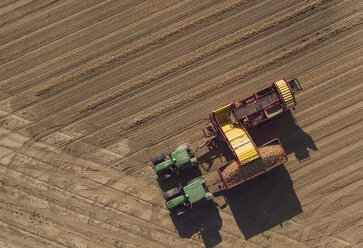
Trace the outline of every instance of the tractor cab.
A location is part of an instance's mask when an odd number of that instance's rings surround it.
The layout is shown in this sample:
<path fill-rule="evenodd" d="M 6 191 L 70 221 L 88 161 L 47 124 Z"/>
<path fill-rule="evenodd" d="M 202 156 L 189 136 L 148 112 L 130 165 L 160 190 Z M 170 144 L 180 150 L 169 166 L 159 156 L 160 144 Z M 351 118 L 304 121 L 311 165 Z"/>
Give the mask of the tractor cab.
<path fill-rule="evenodd" d="M 158 180 L 161 181 L 165 180 L 171 177 L 174 173 L 178 174 L 180 170 L 188 169 L 196 165 L 197 161 L 190 149 L 189 144 L 183 144 L 177 148 L 169 154 L 169 159 L 166 160 L 166 154 L 159 154 L 152 159 L 152 163 L 155 164 L 153 168 L 158 177 Z"/>
<path fill-rule="evenodd" d="M 192 209 L 200 203 L 213 199 L 213 193 L 208 192 L 207 188 L 205 184 L 205 177 L 198 177 L 188 182 L 187 186 L 183 187 L 174 188 L 164 193 L 164 198 L 166 201 L 166 206 L 171 212 L 177 216 L 184 214 L 187 211 Z"/>

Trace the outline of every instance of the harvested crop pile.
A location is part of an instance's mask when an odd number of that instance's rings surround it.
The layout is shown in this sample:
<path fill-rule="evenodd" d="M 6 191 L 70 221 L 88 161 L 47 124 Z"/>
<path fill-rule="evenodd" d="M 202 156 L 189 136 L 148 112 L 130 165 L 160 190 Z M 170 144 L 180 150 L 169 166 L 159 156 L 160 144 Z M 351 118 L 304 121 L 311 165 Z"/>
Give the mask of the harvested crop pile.
<path fill-rule="evenodd" d="M 233 162 L 226 167 L 222 172 L 223 177 L 227 185 L 231 187 L 242 181 L 244 181 L 255 175 L 281 163 L 285 160 L 285 155 L 283 150 L 280 145 L 268 145 L 263 147 L 258 148 L 261 158 L 256 159 L 240 167 L 238 166 L 236 162 Z"/>

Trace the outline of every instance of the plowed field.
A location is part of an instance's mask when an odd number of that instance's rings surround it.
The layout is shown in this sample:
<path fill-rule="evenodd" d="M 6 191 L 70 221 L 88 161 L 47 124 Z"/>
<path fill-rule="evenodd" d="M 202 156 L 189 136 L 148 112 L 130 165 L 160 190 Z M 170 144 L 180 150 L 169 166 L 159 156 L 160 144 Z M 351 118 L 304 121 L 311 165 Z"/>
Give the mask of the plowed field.
<path fill-rule="evenodd" d="M 309 247 L 363 247 L 363 121 L 363 2 L 358 0 L 254 0 L 200 0 L 1 0 L 0 8 L 0 247 Z M 171 218 L 162 195 L 163 185 L 158 184 L 150 160 L 154 154 L 168 151 L 188 140 L 193 145 L 202 143 L 200 131 L 206 116 L 213 110 L 244 97 L 285 77 L 290 78 L 297 76 L 304 89 L 295 97 L 298 103 L 295 110 L 276 117 L 269 125 L 251 133 L 258 145 L 278 136 L 287 153 L 290 161 L 265 175 L 227 191 L 216 192 L 213 202 L 179 219 Z M 198 152 L 200 173 L 210 175 L 215 173 L 214 169 L 228 160 L 228 153 L 201 148 Z"/>

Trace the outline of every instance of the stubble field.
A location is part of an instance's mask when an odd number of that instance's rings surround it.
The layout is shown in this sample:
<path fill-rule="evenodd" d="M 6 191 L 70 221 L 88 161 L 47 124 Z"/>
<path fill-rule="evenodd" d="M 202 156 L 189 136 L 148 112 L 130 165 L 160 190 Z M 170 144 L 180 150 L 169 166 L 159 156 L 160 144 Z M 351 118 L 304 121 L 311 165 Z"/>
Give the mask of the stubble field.
<path fill-rule="evenodd" d="M 363 2 L 358 0 L 330 0 L 286 1 L 208 0 L 202 1 L 182 0 L 2 0 L 0 6 L 0 247 L 363 247 L 363 241 L 363 163 L 362 102 L 363 38 Z M 297 76 L 304 90 L 296 96 L 296 110 L 275 118 L 270 125 L 254 131 L 252 135 L 258 144 L 278 136 L 288 154 L 289 161 L 284 165 L 250 182 L 245 183 L 229 191 L 217 192 L 213 202 L 179 220 L 170 217 L 149 159 L 158 152 L 166 152 L 187 141 L 195 145 L 202 142 L 200 132 L 205 118 L 211 111 L 282 79 Z M 213 175 L 216 166 L 224 163 L 227 158 L 202 148 L 198 152 L 201 174 Z"/>

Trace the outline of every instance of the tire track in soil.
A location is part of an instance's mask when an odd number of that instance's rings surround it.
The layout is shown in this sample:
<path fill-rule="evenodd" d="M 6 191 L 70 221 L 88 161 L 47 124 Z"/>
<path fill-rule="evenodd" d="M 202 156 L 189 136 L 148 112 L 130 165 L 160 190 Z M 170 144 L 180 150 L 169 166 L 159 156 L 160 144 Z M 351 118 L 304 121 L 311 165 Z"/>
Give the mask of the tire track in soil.
<path fill-rule="evenodd" d="M 33 170 L 32 166 L 29 165 L 29 161 L 26 160 L 22 162 L 20 160 L 19 162 L 20 164 L 15 166 L 17 167 L 18 168 L 22 168 L 22 165 L 23 163 L 27 164 L 27 166 L 23 168 L 28 169 L 26 170 L 31 169 Z M 146 202 L 150 205 L 148 206 L 154 208 L 157 206 L 152 202 L 143 200 L 143 202 Z M 33 176 L 31 176 L 27 174 L 24 174 L 31 177 L 35 177 L 35 179 L 37 179 L 43 182 L 44 183 L 48 183 L 39 179 L 40 176 L 39 175 Z M 119 191 L 115 193 L 126 193 L 113 188 L 112 190 L 117 191 Z M 108 182 L 105 184 L 101 184 L 102 186 L 112 188 L 107 185 L 108 183 Z M 165 209 L 163 208 L 160 205 L 158 208 L 158 211 Z M 143 199 L 137 198 L 136 198 L 133 196 L 130 197 L 132 197 L 138 201 Z M 37 171 L 38 172 L 39 172 L 39 168 L 38 167 L 33 169 Z M 73 174 L 76 172 L 74 171 L 69 171 L 69 173 Z M 92 189 L 92 186 L 88 186 L 88 188 Z M 83 179 L 79 179 L 80 181 L 78 182 L 82 182 Z M 95 182 L 93 183 L 100 184 L 99 182 Z M 51 186 L 56 186 L 61 187 L 58 185 L 53 185 Z M 125 196 L 129 196 L 131 195 L 126 194 Z M 13 157 L 13 161 L 14 163 L 14 159 Z M 44 161 L 41 162 L 44 163 Z M 138 205 L 140 204 L 135 204 Z M 166 212 L 168 211 L 163 211 Z M 51 159 L 50 161 L 52 161 Z M 16 165 L 12 165 L 14 166 Z M 50 167 L 52 167 L 51 165 Z M 139 203 L 141 203 L 140 201 Z"/>
<path fill-rule="evenodd" d="M 239 0 L 241 1 L 236 1 L 228 5 L 218 9 L 201 17 L 199 17 L 187 23 L 183 24 L 178 24 L 177 27 L 167 31 L 158 36 L 152 38 L 140 44 L 135 45 L 132 47 L 118 54 L 114 55 L 99 62 L 77 72 L 60 80 L 45 86 L 36 93 L 38 95 L 42 95 L 56 88 L 57 87 L 70 81 L 73 81 L 83 76 L 91 73 L 102 68 L 107 67 L 114 62 L 121 60 L 125 58 L 146 48 L 182 32 L 204 22 L 208 21 L 210 19 L 215 18 L 235 8 L 244 3 L 249 2 L 246 0 Z"/>
<path fill-rule="evenodd" d="M 4 28 L 0 28 L 3 35 L 0 40 L 0 46 L 7 44 L 7 43 L 18 39 L 24 36 L 28 35 L 53 23 L 66 18 L 84 10 L 98 4 L 103 1 L 101 0 L 86 1 L 88 2 L 77 1 L 76 3 L 64 2 L 58 5 L 54 6 L 48 8 L 47 13 L 41 12 L 30 17 L 23 17 L 20 19 L 28 24 L 24 28 L 21 24 L 19 19 L 19 23 L 15 22 L 16 23 L 9 24 Z"/>
<path fill-rule="evenodd" d="M 16 2 L 17 1 L 19 0 L 4 0 L 0 2 L 0 8 L 8 8 L 9 6 L 10 5 Z"/>
<path fill-rule="evenodd" d="M 315 133 L 319 135 L 313 138 L 317 142 L 318 142 L 322 139 L 328 138 L 327 137 L 331 134 L 326 134 L 325 130 L 325 126 L 319 124 L 319 120 L 329 116 L 332 114 L 328 111 L 325 116 L 315 116 L 316 120 L 311 121 L 311 123 L 317 123 L 312 127 L 308 127 L 311 125 L 304 125 L 303 127 L 306 132 L 311 133 Z M 123 164 L 128 164 L 128 160 L 132 160 L 132 156 L 135 155 L 144 149 L 147 149 L 144 147 L 151 147 L 154 145 L 159 144 L 166 141 L 172 137 L 176 138 L 174 133 L 173 135 L 167 135 L 167 136 L 162 138 L 162 139 L 153 140 L 153 142 L 144 144 L 143 145 L 140 149 L 129 154 L 123 160 L 112 162 L 119 165 L 120 166 Z M 130 171 L 130 175 L 134 175 L 138 173 L 139 171 L 144 170 L 144 165 L 140 165 L 143 163 L 139 163 L 139 165 L 133 165 L 132 168 L 133 168 L 131 172 Z M 328 101 L 326 110 L 332 110 L 333 112 L 331 113 L 334 113 L 334 108 L 332 108 Z M 342 126 L 339 122 L 335 122 L 336 126 L 339 127 L 339 126 L 344 128 L 346 126 L 344 125 Z M 189 125 L 184 125 L 188 127 L 189 128 L 186 128 L 178 131 L 178 132 L 183 131 L 185 131 L 191 128 Z M 149 162 L 145 157 L 144 163 L 150 164 L 149 163 Z M 201 122 L 196 124 L 196 126 L 201 125 Z M 327 95 L 324 100 L 328 99 Z M 353 112 L 350 116 L 354 116 Z M 345 94 L 349 95 L 349 92 Z M 323 100 L 325 98 L 321 98 L 323 102 Z M 339 113 L 343 113 L 341 112 L 336 112 Z M 182 136 L 184 136 L 183 133 Z M 137 137 L 136 140 L 138 140 Z"/>
<path fill-rule="evenodd" d="M 128 135 L 132 134 L 134 132 L 138 130 L 134 130 L 132 131 L 129 129 L 127 129 L 131 127 L 129 126 L 128 125 L 126 121 L 121 124 L 122 123 L 118 123 L 122 125 L 127 125 L 122 128 L 125 130 L 127 130 Z M 147 112 L 151 113 L 153 112 L 148 109 Z M 100 133 L 101 133 L 103 131 L 101 130 L 101 132 L 100 131 L 100 130 L 96 131 Z M 77 139 L 76 139 L 73 141 L 77 141 Z M 168 105 L 166 106 L 171 106 L 169 105 Z M 121 134 L 122 136 L 122 131 Z M 82 139 L 84 139 L 83 137 Z"/>
<path fill-rule="evenodd" d="M 133 122 L 128 126 L 124 129 L 129 129 L 161 115 L 174 109 L 182 106 L 194 100 L 202 97 L 208 95 L 214 91 L 243 78 L 251 74 L 261 70 L 282 60 L 302 52 L 303 51 L 328 39 L 346 31 L 354 27 L 359 25 L 363 23 L 363 18 L 358 18 L 352 22 L 328 31 L 313 38 L 304 42 L 303 43 L 277 55 L 276 55 L 265 61 L 257 64 L 251 67 L 245 71 L 226 78 L 224 80 L 203 89 L 185 97 L 184 99 L 180 100 L 176 100 L 166 107 L 162 108 L 155 109 L 147 114 L 135 118 Z"/>
<path fill-rule="evenodd" d="M 312 240 L 320 238 L 318 239 L 322 239 L 317 236 L 310 236 L 310 233 L 308 236 L 309 241 Z M 330 138 L 332 134 L 331 133 L 332 130 L 328 130 L 329 131 L 324 133 L 326 134 L 324 136 L 328 135 L 329 139 Z M 317 230 L 319 231 L 320 230 L 320 226 L 317 226 L 314 230 L 314 231 Z M 336 131 L 341 132 L 341 131 L 342 130 L 338 130 L 335 128 L 336 129 L 332 131 Z M 341 129 L 344 130 L 345 130 L 347 126 L 344 126 L 343 124 L 343 128 L 345 129 Z M 335 123 L 333 126 L 333 130 L 334 129 L 334 125 L 337 126 L 336 125 L 337 122 L 335 122 Z M 348 120 L 348 124 L 350 122 L 352 122 Z M 354 125 L 358 125 L 356 122 Z M 318 89 L 313 90 L 315 91 Z M 323 225 L 322 230 L 324 227 Z M 304 116 L 303 114 L 302 117 Z M 341 145 L 340 143 L 339 145 Z M 275 231 L 274 229 L 273 231 Z M 319 151 L 320 153 L 320 150 Z"/>
<path fill-rule="evenodd" d="M 117 46 L 117 41 L 119 44 L 119 39 L 116 40 L 115 37 L 110 37 L 114 40 L 111 42 L 115 43 L 113 47 Z M 89 56 L 88 53 L 89 52 L 84 51 L 84 53 L 83 57 L 87 56 L 88 59 L 94 58 L 93 56 Z M 39 82 L 39 80 L 34 80 L 36 79 L 32 80 L 33 84 L 31 84 L 31 86 L 34 86 L 34 84 L 38 84 Z M 15 80 L 15 79 L 8 83 L 9 85 L 9 87 L 15 87 L 13 83 L 10 83 Z M 102 48 L 98 47 L 97 50 L 101 50 L 101 52 L 98 52 L 98 55 L 102 54 L 102 49 L 105 50 Z M 107 52 L 112 51 L 114 54 L 114 48 L 108 48 Z M 184 15 L 186 11 L 182 12 L 180 12 L 177 16 L 181 15 L 182 14 Z M 118 35 L 120 36 L 122 33 L 119 31 L 117 31 Z M 24 75 L 21 75 L 21 78 L 18 78 L 18 80 L 21 80 L 22 77 L 24 77 Z M 108 40 L 107 43 L 103 42 L 101 43 L 104 44 L 108 44 L 109 42 Z M 190 10 L 196 11 L 195 7 Z M 77 64 L 79 65 L 83 64 L 82 63 L 82 61 Z M 64 63 L 69 64 L 69 60 Z M 48 68 L 46 74 L 49 75 Z M 29 81 L 28 78 L 25 78 L 26 81 Z M 144 27 L 144 32 L 145 30 L 147 31 L 149 29 L 145 29 Z M 77 60 L 79 60 L 79 58 L 74 58 Z M 150 25 L 148 25 L 148 28 L 150 28 Z M 67 66 L 67 68 L 71 68 L 69 67 Z M 175 7 L 173 6 L 172 6 L 173 8 Z M 163 12 L 165 12 L 164 9 Z M 186 13 L 186 14 L 190 15 L 187 13 Z M 153 25 L 156 26 L 156 25 L 157 24 Z M 100 40 L 99 44 L 101 42 Z M 188 11 L 190 12 L 189 9 Z M 158 25 L 160 26 L 159 23 Z M 72 56 L 74 57 L 73 54 Z M 19 65 L 14 65 L 17 66 Z M 134 23 L 133 25 L 135 25 Z M 121 38 L 123 37 L 119 37 Z M 16 85 L 18 85 L 17 83 Z M 165 13 L 164 14 L 165 16 Z M 43 73 L 44 75 L 44 72 Z"/>
<path fill-rule="evenodd" d="M 314 110 L 318 111 L 316 107 L 309 104 L 303 104 L 306 102 L 308 103 L 315 100 L 318 97 L 321 101 L 321 105 L 319 105 L 319 108 L 324 108 L 324 105 L 330 106 L 330 102 L 331 103 L 338 99 L 349 99 L 349 97 L 345 97 L 352 95 L 350 94 L 361 87 L 359 86 L 346 92 L 344 90 L 344 86 L 342 89 L 344 92 L 333 98 L 329 98 L 328 95 L 324 94 L 320 91 L 321 94 L 318 95 L 310 93 L 306 95 L 305 92 L 312 90 L 316 86 L 311 86 L 304 84 L 305 91 L 301 93 L 298 96 L 305 100 L 303 102 L 299 101 L 299 108 L 304 109 L 294 114 L 295 118 L 299 119 L 303 119 L 303 113 L 307 113 L 312 112 L 309 110 Z M 318 87 L 321 89 L 322 85 L 325 88 L 334 88 L 330 87 L 336 82 L 341 81 L 349 81 L 348 77 L 352 76 L 352 74 L 356 73 L 359 67 L 355 67 L 353 66 L 359 65 L 359 61 L 351 60 L 349 63 L 342 62 L 343 66 L 339 66 L 336 61 L 332 65 L 336 71 L 336 73 L 331 75 L 325 75 L 330 73 L 322 74 L 325 80 L 321 82 L 317 82 Z M 196 126 L 202 124 L 202 120 L 192 124 Z M 159 143 L 163 141 L 158 139 L 153 143 Z M 345 55 L 346 58 L 350 57 L 354 57 L 354 55 Z M 150 143 L 148 143 L 149 148 L 150 147 L 154 146 Z M 185 126 L 192 128 L 189 123 Z M 355 68 L 353 69 L 350 70 L 350 68 Z M 308 100 L 305 98 L 308 97 Z M 172 134 L 175 135 L 175 133 Z"/>
<path fill-rule="evenodd" d="M 223 234 L 227 236 L 227 237 L 231 237 L 231 234 L 234 238 L 232 239 L 235 239 L 235 235 L 237 234 L 228 233 L 230 232 L 223 231 Z M 164 217 L 169 218 L 169 215 L 167 214 L 168 215 L 164 215 Z M 29 164 L 27 162 L 27 167 L 25 168 L 29 168 Z M 35 176 L 38 180 L 39 178 L 39 176 Z M 39 170 L 39 168 L 34 168 L 37 170 Z M 25 175 L 29 176 L 31 175 L 26 174 Z M 60 186 L 54 185 L 58 187 Z M 18 167 L 17 164 L 16 167 Z M 30 167 L 30 168 L 34 169 L 31 167 Z M 154 207 L 155 207 L 155 206 L 153 203 Z M 30 176 L 33 177 L 34 177 L 34 176 Z M 22 163 L 21 161 L 20 163 Z M 26 163 L 25 161 L 24 163 Z M 166 212 L 168 212 L 167 210 Z M 161 211 L 161 208 L 160 209 Z"/>
<path fill-rule="evenodd" d="M 103 21 L 108 20 L 123 10 L 121 5 L 113 5 L 109 2 L 105 2 L 98 5 L 94 6 L 76 14 L 61 20 L 37 31 L 29 35 L 24 36 L 19 39 L 9 43 L 1 47 L 0 51 L 3 55 L 0 61 L 0 64 L 5 64 L 17 58 L 22 57 L 33 51 L 45 46 L 55 43 L 63 38 L 66 39 L 72 34 L 76 34 L 80 35 L 80 33 L 84 32 L 91 27 L 99 25 Z M 56 57 L 64 49 L 72 49 L 72 45 L 74 46 L 78 44 L 70 42 L 63 47 L 59 46 L 59 51 L 53 50 L 51 54 L 48 54 L 48 59 Z M 96 33 L 102 33 L 100 30 Z M 97 34 L 93 33 L 92 36 Z"/>
<path fill-rule="evenodd" d="M 65 68 L 72 68 L 69 64 L 74 65 L 76 59 L 76 66 L 86 66 L 87 60 L 95 60 L 95 56 L 88 55 L 86 51 L 83 51 L 83 57 L 88 57 L 82 61 L 74 55 L 81 50 L 91 45 L 97 41 L 98 46 L 105 45 L 109 47 L 105 50 L 109 53 L 115 53 L 116 48 L 120 49 L 125 42 L 137 35 L 142 31 L 147 32 L 147 28 L 143 27 L 143 30 L 139 30 L 138 20 L 146 18 L 137 16 L 137 11 L 139 6 L 126 10 L 119 7 L 123 10 L 116 13 L 117 9 L 113 10 L 105 17 L 105 13 L 98 13 L 89 20 L 90 13 L 86 13 L 80 12 L 75 15 L 51 25 L 43 30 L 39 30 L 34 34 L 29 37 L 22 37 L 22 40 L 13 42 L 16 44 L 8 44 L 7 51 L 9 46 L 17 53 L 19 53 L 17 46 L 23 46 L 21 49 L 26 49 L 31 50 L 22 56 L 17 58 L 4 64 L 1 78 L 7 80 L 11 79 L 21 72 L 31 72 L 48 61 L 51 60 L 59 60 L 58 55 L 68 54 L 69 59 L 64 59 L 63 72 L 64 73 Z M 169 18 L 173 21 L 180 19 L 183 15 L 183 11 Z M 149 29 L 155 28 L 163 24 L 154 21 L 153 23 L 148 25 Z M 157 11 L 152 15 L 162 15 L 161 11 L 165 14 L 166 10 L 158 11 L 156 7 L 147 9 Z M 93 12 L 105 6 L 99 6 L 83 11 L 85 12 Z M 105 47 L 98 51 L 97 57 L 104 55 Z M 132 32 L 132 27 L 137 30 L 131 34 L 127 36 L 126 32 L 130 28 Z M 125 22 L 119 20 L 124 18 L 129 21 L 131 15 L 135 21 Z M 169 1 L 168 9 L 176 7 Z M 25 42 L 29 44 L 25 47 L 21 44 Z M 189 11 L 198 11 L 195 7 Z M 103 18 L 98 23 L 96 18 Z M 149 19 L 146 13 L 141 13 Z M 41 46 L 42 42 L 49 42 Z M 54 77 L 58 76 L 48 72 Z M 109 42 L 111 37 L 112 44 Z M 41 83 L 37 80 L 36 84 Z M 157 19 L 154 16 L 152 20 Z M 141 22 L 143 26 L 147 25 Z M 39 40 L 37 43 L 33 40 Z M 42 38 L 35 39 L 39 36 Z M 78 19 L 82 19 L 81 23 Z M 25 41 L 30 39 L 30 42 Z M 33 59 L 36 63 L 32 62 Z"/>
<path fill-rule="evenodd" d="M 144 204 L 146 209 L 157 208 L 159 213 L 166 212 L 163 204 L 155 204 L 155 198 L 159 197 L 159 193 L 150 194 L 147 200 L 140 197 L 145 196 L 149 192 L 144 189 L 147 184 L 137 184 L 122 183 L 118 180 L 120 176 L 118 175 L 105 173 L 100 175 L 99 170 L 94 167 L 90 166 L 85 167 L 76 163 L 71 164 L 67 161 L 62 162 L 49 158 L 41 158 L 29 155 L 24 155 L 23 159 L 20 154 L 15 154 L 12 158 L 11 163 L 8 167 L 13 169 L 28 176 L 36 179 L 44 183 L 52 182 L 52 179 L 57 179 L 58 176 L 63 175 L 67 175 L 69 180 L 67 180 L 63 186 L 62 182 L 58 184 L 52 184 L 52 186 L 57 186 L 66 189 L 80 190 L 81 191 L 84 186 L 90 193 L 93 190 L 114 191 L 108 195 L 121 194 L 124 196 L 132 198 L 133 205 Z M 136 191 L 140 193 L 145 193 L 139 196 L 132 193 Z M 45 155 L 48 153 L 44 152 L 39 154 L 38 156 Z M 78 184 L 83 185 L 79 189 Z M 22 165 L 26 163 L 26 167 Z"/>
<path fill-rule="evenodd" d="M 309 3 L 298 8 L 292 12 L 283 16 L 278 17 L 270 22 L 266 22 L 254 29 L 243 33 L 236 36 L 231 39 L 223 41 L 216 45 L 214 44 L 210 47 L 198 49 L 193 52 L 193 56 L 178 62 L 164 69 L 141 80 L 132 83 L 122 88 L 115 91 L 111 94 L 99 98 L 88 104 L 81 109 L 81 112 L 86 112 L 95 108 L 103 104 L 113 100 L 127 93 L 140 87 L 162 78 L 176 71 L 199 61 L 217 53 L 225 49 L 233 46 L 243 41 L 253 37 L 263 32 L 278 26 L 294 18 L 303 14 L 320 6 L 327 2 L 324 0 L 320 0 Z"/>
<path fill-rule="evenodd" d="M 120 160 L 123 161 L 125 160 Z M 166 139 L 166 138 L 165 137 L 165 139 Z M 149 145 L 150 145 L 150 144 L 149 143 Z M 152 145 L 152 144 L 151 143 L 151 145 Z"/>
<path fill-rule="evenodd" d="M 334 217 L 326 214 L 327 209 L 329 209 L 329 204 L 334 204 L 334 201 L 340 199 L 346 195 L 347 197 L 351 197 L 350 192 L 355 189 L 355 197 L 359 197 L 359 188 L 361 188 L 361 182 L 354 182 L 354 183 L 335 191 L 334 194 L 322 197 L 321 201 L 316 204 L 312 204 L 315 206 L 309 206 L 310 208 L 314 208 L 312 215 L 307 218 L 305 223 L 309 226 L 303 229 L 303 231 L 301 235 L 301 239 L 308 241 L 314 239 L 314 240 L 329 236 L 338 233 L 340 229 L 344 226 L 344 222 L 342 219 L 346 218 L 350 224 L 361 221 L 363 216 L 362 212 L 357 212 L 359 209 L 359 201 L 349 205 L 349 201 L 355 200 L 355 198 L 347 200 L 345 208 L 337 208 Z M 316 221 L 321 219 L 323 220 L 318 222 L 318 225 Z M 329 220 L 324 221 L 325 217 Z M 351 214 L 343 214 L 346 212 Z"/>
<path fill-rule="evenodd" d="M 312 136 L 316 145 L 320 148 L 317 149 L 322 149 L 323 147 L 318 145 L 326 139 L 328 139 L 332 133 L 333 132 L 327 133 L 329 134 L 324 133 L 325 129 L 325 126 L 321 125 L 316 125 L 312 128 L 308 126 L 304 126 L 300 127 L 303 128 L 305 132 L 309 133 L 315 133 L 320 135 Z M 358 123 L 353 121 L 353 124 L 349 123 L 344 125 L 339 124 L 339 120 L 334 123 L 337 127 L 344 129 L 344 128 L 351 127 L 357 125 L 357 124 Z M 137 152 L 134 152 L 123 160 L 114 162 L 120 165 L 123 163 L 128 163 L 127 161 L 131 159 L 132 161 L 132 156 L 137 154 L 140 151 L 135 151 Z M 134 175 L 138 173 L 139 171 L 144 170 L 144 166 L 138 165 L 133 165 L 133 170 L 131 174 L 130 172 L 130 175 Z M 145 147 L 150 147 L 150 146 L 158 144 L 169 139 L 174 136 L 169 136 L 164 139 L 155 141 L 153 144 L 147 144 L 144 148 L 140 148 L 142 149 L 146 149 Z M 304 174 L 298 177 L 300 178 L 304 178 L 304 182 L 307 179 L 303 177 L 309 177 L 309 172 L 311 177 L 311 175 L 317 175 L 315 174 L 311 174 L 309 169 L 309 171 L 308 172 L 304 172 Z M 350 117 L 350 119 L 354 120 L 355 113 L 351 113 L 350 115 L 343 117 L 346 118 Z M 289 140 L 294 139 L 294 135 L 289 135 L 291 136 L 290 138 L 285 141 L 289 143 Z M 294 173 L 294 177 L 292 177 L 293 181 L 299 180 L 297 179 Z M 335 142 L 339 141 L 341 137 L 339 137 L 334 140 Z M 295 173 L 299 172 L 298 170 L 293 172 Z M 149 162 L 150 164 L 150 161 L 145 161 L 145 163 Z M 325 115 L 329 117 L 330 114 Z M 293 168 L 288 169 L 292 171 Z M 316 119 L 319 120 L 319 118 Z"/>
<path fill-rule="evenodd" d="M 221 233 L 227 237 L 229 237 L 231 239 L 236 239 L 236 233 L 232 234 L 234 233 L 230 233 L 228 232 L 224 231 Z M 164 216 L 164 220 L 165 218 L 169 219 L 169 217 L 170 219 L 169 214 L 165 214 Z M 166 212 L 170 213 L 167 211 L 166 211 Z M 27 175 L 26 173 L 25 175 Z"/>
<path fill-rule="evenodd" d="M 13 10 L 2 15 L 0 15 L 0 27 L 4 26 L 12 22 L 25 16 L 36 12 L 45 9 L 54 4 L 58 2 L 60 0 L 34 0 L 30 2 Z"/>
<path fill-rule="evenodd" d="M 42 232 L 48 235 L 53 233 L 57 240 L 54 240 L 50 237 L 46 238 L 51 241 L 56 242 L 67 247 L 72 247 L 78 243 L 84 243 L 78 239 L 82 239 L 93 242 L 92 247 L 96 244 L 100 247 L 104 247 L 107 243 L 110 248 L 116 241 L 121 242 L 117 237 L 120 230 L 115 228 L 111 230 L 103 230 L 106 228 L 97 228 L 96 226 L 88 227 L 89 230 L 83 230 L 84 223 L 75 223 L 76 216 L 74 217 L 69 214 L 60 216 L 61 220 L 57 220 L 51 217 L 49 217 L 47 211 L 40 209 L 35 206 L 24 206 L 23 201 L 15 199 L 9 199 L 5 200 L 1 200 L 1 202 L 6 204 L 6 206 L 11 206 L 11 210 L 9 207 L 3 208 L 11 213 L 7 215 L 10 216 L 17 214 L 24 218 L 28 217 L 31 221 L 25 219 L 24 222 L 32 222 L 27 225 L 31 225 L 34 229 L 37 225 L 42 226 L 50 226 Z M 127 239 L 125 236 L 123 241 L 134 245 L 137 239 L 127 237 Z M 55 230 L 51 230 L 55 225 L 57 226 Z M 92 224 L 92 221 L 88 220 L 88 224 Z M 88 218 L 83 216 L 85 222 Z M 81 235 L 74 235 L 74 233 L 78 233 Z M 14 225 L 18 221 L 13 221 Z M 56 241 L 61 239 L 61 242 Z M 77 242 L 75 244 L 71 241 Z M 10 218 L 8 218 L 10 223 Z M 112 239 L 108 241 L 107 239 Z M 66 230 L 73 230 L 69 231 Z"/>
<path fill-rule="evenodd" d="M 26 233 L 30 234 L 39 238 L 47 241 L 53 244 L 53 245 L 55 244 L 59 246 L 66 247 L 68 247 L 67 246 L 51 239 L 45 237 L 36 233 L 35 231 L 31 231 L 31 229 L 26 229 L 14 224 L 12 221 L 7 221 L 0 217 L 0 223 L 3 223 L 14 228 L 15 229 L 19 230 Z"/>
<path fill-rule="evenodd" d="M 37 246 L 42 245 L 42 247 L 51 247 L 49 248 L 58 247 L 64 247 L 50 241 L 46 241 L 42 238 L 26 230 L 15 227 L 10 223 L 5 223 L 0 220 L 0 227 L 1 229 L 5 229 L 4 234 L 6 233 L 6 238 L 2 239 L 2 241 L 7 239 L 11 239 L 9 232 L 11 229 L 12 234 L 17 236 L 12 239 L 14 245 L 17 245 L 14 247 L 32 247 L 30 246 L 26 246 L 31 244 L 35 247 L 39 247 Z M 10 244 L 10 242 L 6 242 L 6 246 Z M 28 243 L 30 238 L 32 243 Z"/>
<path fill-rule="evenodd" d="M 1 88 L 10 95 L 16 94 L 22 91 L 33 87 L 41 82 L 49 79 L 49 77 L 55 77 L 62 73 L 69 70 L 73 67 L 79 66 L 87 62 L 87 59 L 93 59 L 107 52 L 114 51 L 114 49 L 120 41 L 120 37 L 116 37 L 122 34 L 123 29 L 112 33 L 100 39 L 95 40 L 79 48 L 77 54 L 79 55 L 75 57 L 74 52 L 73 50 L 63 54 L 54 59 L 50 60 L 46 65 L 42 64 L 33 66 L 31 70 L 26 70 L 23 74 L 18 74 L 2 82 Z M 29 65 L 29 59 L 24 63 L 23 59 L 18 63 L 16 63 L 19 59 L 13 62 L 15 68 L 21 64 L 23 68 L 27 66 L 27 61 Z M 90 47 L 98 53 L 88 51 L 90 50 L 85 51 L 86 47 Z M 155 13 L 165 12 L 165 10 L 158 11 Z M 12 69 L 4 66 L 7 71 Z M 81 60 L 78 56 L 84 57 Z M 53 66 L 56 62 L 57 66 Z M 56 67 L 56 71 L 54 71 L 54 67 Z M 49 70 L 53 68 L 53 72 Z M 132 25 L 136 25 L 137 22 Z M 34 52 L 30 54 L 36 53 Z"/>
<path fill-rule="evenodd" d="M 112 226 L 130 233 L 134 233 L 141 237 L 166 244 L 171 243 L 177 244 L 178 243 L 177 235 L 169 230 L 163 228 L 160 224 L 150 223 L 128 214 L 124 213 L 115 207 L 106 205 L 102 203 L 96 202 L 89 206 L 90 200 L 83 196 L 72 193 L 55 186 L 52 187 L 53 192 L 49 192 L 48 187 L 39 182 L 34 182 L 35 179 L 29 177 L 22 174 L 28 181 L 32 183 L 33 188 L 32 189 L 25 187 L 22 183 L 23 180 L 19 179 L 21 184 L 14 183 L 13 187 L 20 191 L 43 200 L 44 201 L 58 206 L 67 209 L 72 212 L 75 212 L 81 215 L 92 218 L 97 222 L 102 223 L 107 226 Z M 61 199 L 62 199 L 67 195 L 72 195 L 75 197 L 69 197 L 67 201 L 55 199 L 55 194 L 54 190 L 56 190 L 63 193 Z M 109 219 L 111 218 L 104 219 L 103 216 L 110 216 L 109 211 L 115 212 L 123 216 L 121 221 L 115 218 Z M 190 244 L 197 242 L 195 241 L 189 240 Z M 11 178 L 9 174 L 8 181 L 10 178 L 15 181 L 15 178 Z M 70 205 L 72 201 L 74 205 Z M 34 191 L 36 188 L 36 194 Z M 125 223 L 126 219 L 128 223 Z M 155 236 L 161 236 L 158 238 Z M 160 237 L 163 240 L 159 240 Z M 89 209 L 94 209 L 94 211 Z"/>

